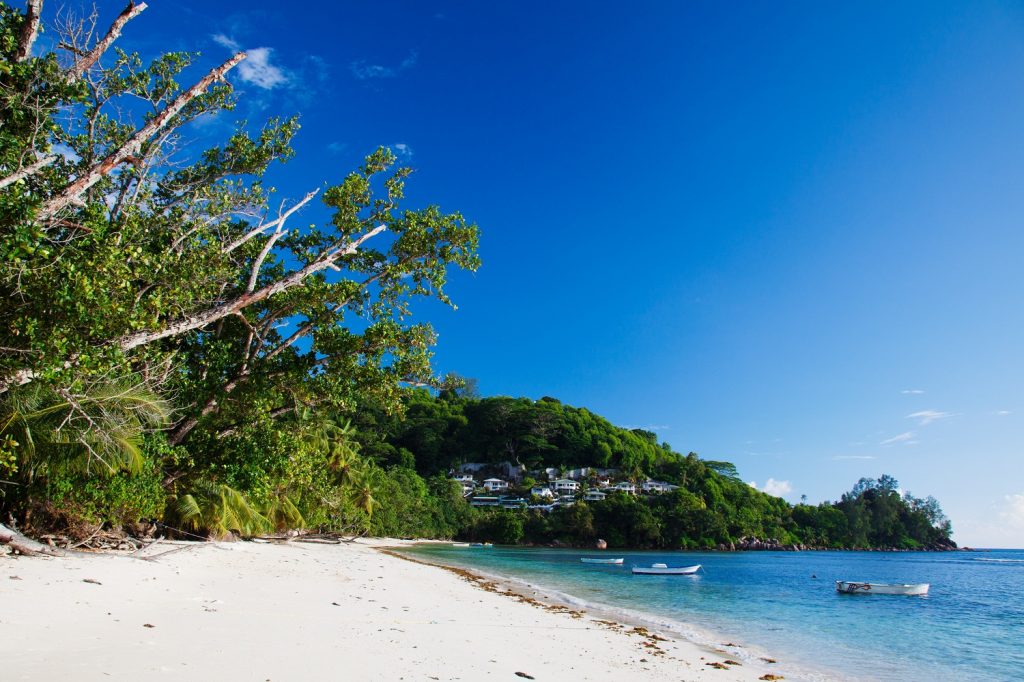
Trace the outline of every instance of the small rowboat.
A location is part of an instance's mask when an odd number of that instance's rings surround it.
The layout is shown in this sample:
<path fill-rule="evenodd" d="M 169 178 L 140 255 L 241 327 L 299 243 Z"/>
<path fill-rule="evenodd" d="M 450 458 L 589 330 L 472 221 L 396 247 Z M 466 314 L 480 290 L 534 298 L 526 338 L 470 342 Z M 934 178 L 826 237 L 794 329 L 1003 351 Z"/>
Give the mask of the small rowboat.
<path fill-rule="evenodd" d="M 701 564 L 684 567 L 670 567 L 663 563 L 656 563 L 648 567 L 632 567 L 632 574 L 662 575 L 690 575 L 695 574 L 702 568 Z"/>
<path fill-rule="evenodd" d="M 622 565 L 625 559 L 621 558 L 595 558 L 583 557 L 579 559 L 582 563 L 616 565 Z"/>
<path fill-rule="evenodd" d="M 836 590 L 841 593 L 850 594 L 876 594 L 920 596 L 927 595 L 930 585 L 926 583 L 918 584 L 861 583 L 846 581 L 836 581 Z"/>
<path fill-rule="evenodd" d="M 455 547 L 469 547 L 470 545 L 469 543 L 461 542 L 455 542 L 450 546 Z"/>

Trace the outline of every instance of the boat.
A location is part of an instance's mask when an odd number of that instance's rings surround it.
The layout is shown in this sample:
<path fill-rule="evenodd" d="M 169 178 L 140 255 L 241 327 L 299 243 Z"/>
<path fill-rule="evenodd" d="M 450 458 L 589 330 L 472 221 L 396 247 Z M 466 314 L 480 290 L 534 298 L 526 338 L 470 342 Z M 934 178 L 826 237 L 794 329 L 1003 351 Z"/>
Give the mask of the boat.
<path fill-rule="evenodd" d="M 492 548 L 494 544 L 487 542 L 485 543 L 472 543 L 469 545 L 470 547 L 483 548 Z"/>
<path fill-rule="evenodd" d="M 454 547 L 458 547 L 461 548 L 465 547 L 469 547 L 470 545 L 469 543 L 461 542 L 455 542 L 450 546 Z"/>
<path fill-rule="evenodd" d="M 695 574 L 702 569 L 702 565 L 697 565 L 681 567 L 670 567 L 663 563 L 655 563 L 648 567 L 644 567 L 632 566 L 632 574 L 667 575 L 691 575 Z"/>
<path fill-rule="evenodd" d="M 847 594 L 876 594 L 922 596 L 927 595 L 930 585 L 929 583 L 911 584 L 877 583 L 842 581 L 835 582 L 837 592 Z"/>
<path fill-rule="evenodd" d="M 580 559 L 581 563 L 615 565 L 622 565 L 625 559 L 621 558 L 601 558 L 581 557 Z"/>

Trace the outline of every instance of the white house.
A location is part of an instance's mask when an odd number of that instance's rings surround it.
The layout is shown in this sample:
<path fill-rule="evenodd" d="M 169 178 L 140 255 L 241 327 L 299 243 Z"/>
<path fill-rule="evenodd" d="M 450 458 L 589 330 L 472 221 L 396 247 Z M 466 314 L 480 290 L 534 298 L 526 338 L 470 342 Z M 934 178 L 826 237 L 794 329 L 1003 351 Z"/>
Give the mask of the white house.
<path fill-rule="evenodd" d="M 483 487 L 490 492 L 494 492 L 509 489 L 509 483 L 501 479 L 495 478 L 484 479 Z"/>
<path fill-rule="evenodd" d="M 559 479 L 554 481 L 552 485 L 553 490 L 557 493 L 574 493 L 579 490 L 580 486 L 579 482 L 568 479 Z"/>
<path fill-rule="evenodd" d="M 452 479 L 462 483 L 476 483 L 473 475 L 469 473 L 464 473 L 456 475 Z"/>
<path fill-rule="evenodd" d="M 551 499 L 554 497 L 554 493 L 549 487 L 545 486 L 535 486 L 530 490 L 531 496 L 536 496 Z"/>
<path fill-rule="evenodd" d="M 601 501 L 607 498 L 607 494 L 599 490 L 591 489 L 584 493 L 583 500 L 588 501 Z"/>
<path fill-rule="evenodd" d="M 476 487 L 475 482 L 464 482 L 458 481 L 461 487 L 462 493 L 464 497 L 468 495 L 474 491 Z"/>
<path fill-rule="evenodd" d="M 613 486 L 609 489 L 620 491 L 629 494 L 636 494 L 636 486 L 632 483 L 628 481 L 623 481 Z"/>
<path fill-rule="evenodd" d="M 641 488 L 644 493 L 658 493 L 671 492 L 679 487 L 662 481 L 648 480 L 642 483 Z"/>

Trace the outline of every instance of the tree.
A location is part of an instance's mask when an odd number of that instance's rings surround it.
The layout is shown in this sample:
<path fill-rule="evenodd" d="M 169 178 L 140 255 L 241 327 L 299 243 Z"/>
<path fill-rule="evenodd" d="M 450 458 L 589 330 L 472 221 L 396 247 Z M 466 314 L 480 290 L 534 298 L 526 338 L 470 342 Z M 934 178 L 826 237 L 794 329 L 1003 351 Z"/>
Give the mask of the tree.
<path fill-rule="evenodd" d="M 11 303 L 0 308 L 0 408 L 13 415 L 24 389 L 65 396 L 87 396 L 112 377 L 128 377 L 151 395 L 173 395 L 175 423 L 166 436 L 170 447 L 185 445 L 189 456 L 168 458 L 165 485 L 177 499 L 229 499 L 231 495 L 209 492 L 223 484 L 259 505 L 276 501 L 275 519 L 299 518 L 287 504 L 293 497 L 310 502 L 293 473 L 295 452 L 311 453 L 298 412 L 322 411 L 342 419 L 362 403 L 395 413 L 408 386 L 457 384 L 434 376 L 430 364 L 435 335 L 429 324 L 414 319 L 414 301 L 428 297 L 453 306 L 445 289 L 450 268 L 476 269 L 478 229 L 456 212 L 402 206 L 409 173 L 388 149 L 378 149 L 338 184 L 314 188 L 297 200 L 277 200 L 267 182 L 268 169 L 293 157 L 291 142 L 299 128 L 296 118 L 273 118 L 260 127 L 240 123 L 230 137 L 200 153 L 180 144 L 191 122 L 204 115 L 234 109 L 231 70 L 247 56 L 242 51 L 185 84 L 181 80 L 199 64 L 199 54 L 172 51 L 149 61 L 115 46 L 123 32 L 146 6 L 131 2 L 104 32 L 89 19 L 64 21 L 56 53 L 32 54 L 43 21 L 41 0 L 29 0 L 25 13 L 0 4 L 0 297 Z M 9 470 L 24 453 L 25 443 L 8 433 L 0 463 Z M 315 198 L 328 218 L 313 225 L 297 225 L 298 212 L 311 210 Z M 358 503 L 365 511 L 375 507 L 371 487 L 363 486 Z M 317 478 L 304 472 L 302 486 Z"/>

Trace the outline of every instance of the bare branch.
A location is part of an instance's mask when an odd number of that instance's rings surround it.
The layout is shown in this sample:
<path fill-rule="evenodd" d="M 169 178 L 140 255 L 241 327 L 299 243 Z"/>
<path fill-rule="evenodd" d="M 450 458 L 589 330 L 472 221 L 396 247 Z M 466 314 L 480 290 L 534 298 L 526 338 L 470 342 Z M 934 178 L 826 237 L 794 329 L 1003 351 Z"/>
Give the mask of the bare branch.
<path fill-rule="evenodd" d="M 146 2 L 136 4 L 133 0 L 128 5 L 115 20 L 104 37 L 87 53 L 75 62 L 67 73 L 67 80 L 71 82 L 77 80 L 97 62 L 102 55 L 119 36 L 125 24 L 147 8 Z"/>
<path fill-rule="evenodd" d="M 259 274 L 263 264 L 276 242 L 286 234 L 284 226 L 288 216 L 298 209 L 298 205 L 287 212 L 283 213 L 279 210 L 275 231 L 261 250 L 252 267 L 246 291 L 252 293 L 255 289 Z M 311 199 L 312 193 L 306 196 Z"/>
<path fill-rule="evenodd" d="M 43 0 L 28 0 L 25 18 L 25 22 L 22 28 L 22 32 L 19 38 L 18 47 L 15 57 L 15 62 L 20 62 L 24 61 L 30 57 L 33 45 L 38 33 Z"/>
<path fill-rule="evenodd" d="M 231 300 L 204 311 L 169 324 L 159 331 L 141 332 L 123 337 L 115 343 L 124 351 L 159 340 L 176 336 L 189 331 L 201 328 L 295 286 L 314 274 L 325 269 L 342 257 L 356 253 L 363 243 L 387 229 L 386 225 L 382 224 L 367 232 L 354 241 L 340 244 L 326 251 L 317 259 L 293 273 L 256 291 L 247 292 Z"/>
<path fill-rule="evenodd" d="M 224 248 L 224 253 L 230 253 L 250 240 L 269 229 L 274 228 L 281 224 L 318 194 L 319 188 L 306 194 L 304 198 L 298 202 L 290 209 L 284 213 L 279 215 L 277 219 L 268 223 L 261 223 L 241 237 Z"/>
<path fill-rule="evenodd" d="M 0 179 L 0 190 L 35 173 L 54 162 L 58 157 L 55 155 L 49 155 L 41 158 L 35 162 L 6 177 Z"/>
<path fill-rule="evenodd" d="M 87 171 L 44 205 L 40 211 L 38 220 L 46 220 L 61 210 L 79 201 L 79 196 L 119 165 L 135 158 L 139 153 L 143 144 L 159 132 L 190 102 L 201 94 L 216 80 L 221 80 L 227 72 L 246 57 L 246 53 L 240 52 L 215 69 L 179 96 L 148 123 L 135 133 L 130 140 Z"/>

